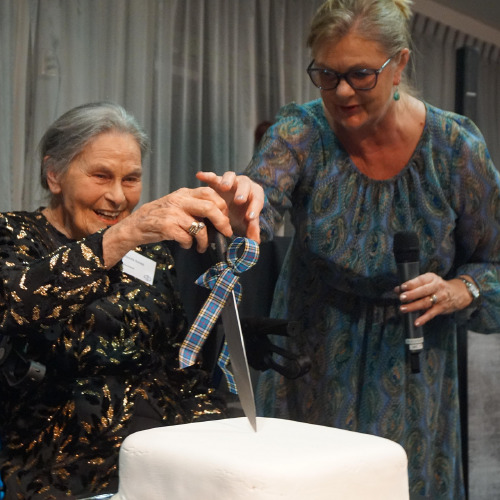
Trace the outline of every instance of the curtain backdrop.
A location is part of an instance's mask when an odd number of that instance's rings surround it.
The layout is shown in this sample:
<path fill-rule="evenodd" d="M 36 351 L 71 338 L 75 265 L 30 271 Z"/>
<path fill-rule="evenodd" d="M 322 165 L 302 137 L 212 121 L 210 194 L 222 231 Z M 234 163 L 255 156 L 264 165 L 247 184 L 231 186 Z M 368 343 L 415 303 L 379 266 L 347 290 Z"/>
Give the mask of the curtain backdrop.
<path fill-rule="evenodd" d="M 413 54 L 416 67 L 414 77 L 416 86 L 421 92 L 421 96 L 432 104 L 445 109 L 455 110 L 456 50 L 462 47 L 469 46 L 475 48 L 479 54 L 478 86 L 477 93 L 477 115 L 476 122 L 485 137 L 487 144 L 496 166 L 500 168 L 500 48 L 460 32 L 435 20 L 417 14 L 412 18 Z"/>
<path fill-rule="evenodd" d="M 259 121 L 271 119 L 280 106 L 292 100 L 304 102 L 319 95 L 308 79 L 305 69 L 309 61 L 309 52 L 304 45 L 310 20 L 320 0 L 0 0 L 0 112 L 0 210 L 34 209 L 43 203 L 44 194 L 39 185 L 39 167 L 36 155 L 37 144 L 47 126 L 69 108 L 86 102 L 105 99 L 118 102 L 135 115 L 152 138 L 153 152 L 145 162 L 143 201 L 148 201 L 180 187 L 199 185 L 193 175 L 200 169 L 222 172 L 229 169 L 242 171 L 252 155 L 254 130 Z M 499 49 L 473 40 L 435 21 L 416 14 L 412 23 L 417 86 L 429 102 L 448 109 L 454 109 L 455 49 L 466 43 L 477 47 L 481 53 L 478 124 L 485 135 L 496 164 L 500 166 L 500 142 L 498 138 L 500 107 L 499 85 L 500 75 Z"/>

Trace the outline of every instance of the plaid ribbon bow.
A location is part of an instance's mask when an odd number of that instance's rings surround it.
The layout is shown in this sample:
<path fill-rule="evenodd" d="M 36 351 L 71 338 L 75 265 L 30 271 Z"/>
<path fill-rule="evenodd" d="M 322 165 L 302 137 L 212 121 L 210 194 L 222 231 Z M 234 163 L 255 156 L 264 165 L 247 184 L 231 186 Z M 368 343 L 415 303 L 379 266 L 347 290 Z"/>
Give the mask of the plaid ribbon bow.
<path fill-rule="evenodd" d="M 195 283 L 211 290 L 210 294 L 191 327 L 181 346 L 179 354 L 180 367 L 184 368 L 195 363 L 197 356 L 210 332 L 215 324 L 225 304 L 230 292 L 234 289 L 237 304 L 241 299 L 241 286 L 237 275 L 247 270 L 257 262 L 259 254 L 259 246 L 255 241 L 241 237 L 236 237 L 229 245 L 226 256 L 226 262 L 220 262 L 213 266 L 197 279 Z M 232 375 L 227 367 L 229 360 L 228 348 L 225 342 L 217 363 L 226 377 L 229 389 L 232 393 L 237 394 L 236 384 Z"/>

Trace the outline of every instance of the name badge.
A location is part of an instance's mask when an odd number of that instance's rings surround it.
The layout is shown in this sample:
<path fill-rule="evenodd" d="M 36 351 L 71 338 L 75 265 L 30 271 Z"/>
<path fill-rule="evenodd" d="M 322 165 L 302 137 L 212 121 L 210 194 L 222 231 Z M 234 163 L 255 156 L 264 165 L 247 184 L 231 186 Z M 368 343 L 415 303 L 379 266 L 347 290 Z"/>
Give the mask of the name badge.
<path fill-rule="evenodd" d="M 152 285 L 153 283 L 156 266 L 156 262 L 155 261 L 140 254 L 134 251 L 129 251 L 122 259 L 122 268 L 124 272 L 149 284 Z"/>

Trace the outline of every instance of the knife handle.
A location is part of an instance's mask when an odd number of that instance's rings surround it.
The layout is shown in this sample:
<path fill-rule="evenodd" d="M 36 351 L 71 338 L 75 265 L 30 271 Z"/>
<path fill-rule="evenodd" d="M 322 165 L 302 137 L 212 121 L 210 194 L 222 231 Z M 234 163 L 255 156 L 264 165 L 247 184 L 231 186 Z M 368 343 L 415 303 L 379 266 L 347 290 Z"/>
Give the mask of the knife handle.
<path fill-rule="evenodd" d="M 216 256 L 219 261 L 225 261 L 228 245 L 226 237 L 216 229 L 210 221 L 206 219 L 206 224 L 210 245 L 211 243 L 212 248 L 215 248 Z"/>

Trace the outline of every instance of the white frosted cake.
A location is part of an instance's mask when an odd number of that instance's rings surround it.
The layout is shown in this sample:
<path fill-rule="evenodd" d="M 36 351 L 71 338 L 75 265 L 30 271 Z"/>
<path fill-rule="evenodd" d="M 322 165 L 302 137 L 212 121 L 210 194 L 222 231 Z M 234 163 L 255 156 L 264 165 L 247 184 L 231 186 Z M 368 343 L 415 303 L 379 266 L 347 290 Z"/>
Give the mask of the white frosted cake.
<path fill-rule="evenodd" d="M 245 417 L 151 429 L 135 433 L 126 438 L 120 450 L 119 463 L 119 491 L 112 500 L 274 500 L 278 499 L 295 500 L 408 500 L 407 456 L 399 444 L 382 438 L 332 428 L 280 419 L 258 418 L 256 433 Z"/>

